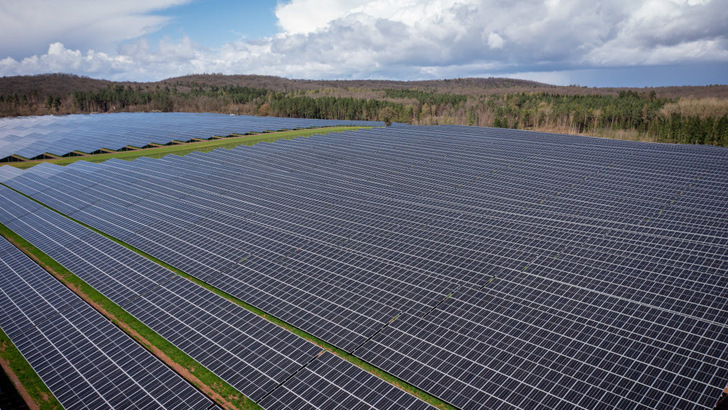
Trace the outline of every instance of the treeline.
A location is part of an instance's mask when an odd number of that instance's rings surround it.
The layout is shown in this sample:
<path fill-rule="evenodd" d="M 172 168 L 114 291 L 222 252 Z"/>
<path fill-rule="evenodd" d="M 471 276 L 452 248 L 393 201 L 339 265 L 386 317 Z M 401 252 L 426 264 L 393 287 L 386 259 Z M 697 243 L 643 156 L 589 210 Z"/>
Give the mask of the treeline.
<path fill-rule="evenodd" d="M 396 99 L 413 99 L 418 101 L 420 105 L 424 104 L 437 105 L 449 104 L 453 106 L 467 102 L 467 96 L 458 94 L 445 94 L 428 92 L 421 90 L 406 90 L 386 89 L 384 92 L 385 97 Z"/>
<path fill-rule="evenodd" d="M 657 98 L 654 93 L 644 96 L 632 91 L 621 91 L 617 97 L 592 95 L 588 96 L 569 96 L 554 94 L 529 94 L 523 93 L 490 97 L 479 106 L 481 110 L 494 112 L 494 126 L 533 128 L 544 126 L 568 126 L 578 133 L 582 133 L 601 128 L 632 129 L 641 132 L 647 131 L 650 121 L 658 115 L 661 108 L 667 103 L 673 101 L 663 98 Z"/>
<path fill-rule="evenodd" d="M 215 86 L 207 87 L 198 86 L 183 92 L 179 91 L 176 86 L 171 87 L 167 86 L 163 87 L 157 86 L 151 89 L 145 89 L 140 86 L 135 87 L 119 85 L 112 85 L 106 89 L 98 91 L 73 91 L 72 96 L 75 107 L 82 112 L 95 112 L 124 111 L 128 109 L 143 108 L 153 111 L 171 112 L 180 109 L 188 108 L 191 101 L 204 99 L 217 100 L 225 104 L 245 104 L 268 95 L 268 91 L 246 87 L 233 86 L 219 87 Z"/>
<path fill-rule="evenodd" d="M 642 139 L 660 142 L 691 143 L 728 146 L 728 101 L 722 101 L 722 109 L 717 109 L 710 113 L 696 110 L 673 110 L 669 113 L 665 106 L 677 106 L 678 99 L 658 98 L 654 92 L 640 94 L 635 91 L 622 91 L 616 96 L 594 95 L 577 96 L 537 93 L 524 93 L 493 96 L 479 101 L 470 108 L 469 123 L 487 124 L 497 127 L 533 129 L 554 129 L 576 134 L 599 135 L 620 135 L 630 136 L 634 139 Z"/>
<path fill-rule="evenodd" d="M 137 85 L 111 84 L 99 90 L 77 90 L 65 95 L 42 95 L 38 93 L 0 95 L 0 116 L 132 111 L 157 111 L 214 112 L 269 116 L 350 120 L 372 120 L 418 124 L 456 124 L 526 129 L 664 142 L 691 143 L 728 146 L 728 100 L 714 98 L 697 100 L 659 97 L 655 92 L 620 91 L 617 95 L 580 95 L 545 92 L 517 92 L 483 95 L 448 94 L 418 89 L 354 89 L 331 92 L 311 90 L 280 91 L 235 85 L 215 85 L 179 81 L 160 85 Z"/>

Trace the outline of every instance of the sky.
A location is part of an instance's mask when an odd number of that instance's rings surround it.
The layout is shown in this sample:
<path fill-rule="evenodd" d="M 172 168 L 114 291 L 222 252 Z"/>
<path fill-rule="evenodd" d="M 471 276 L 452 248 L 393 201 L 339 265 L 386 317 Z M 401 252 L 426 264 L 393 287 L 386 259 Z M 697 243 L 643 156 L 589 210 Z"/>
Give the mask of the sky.
<path fill-rule="evenodd" d="M 155 81 L 171 77 L 200 73 L 257 74 L 308 79 L 376 79 L 409 80 L 473 77 L 502 77 L 526 79 L 559 85 L 650 87 L 658 86 L 728 84 L 728 0 L 278 0 L 0 0 L 0 76 L 25 75 L 60 72 L 120 81 Z"/>

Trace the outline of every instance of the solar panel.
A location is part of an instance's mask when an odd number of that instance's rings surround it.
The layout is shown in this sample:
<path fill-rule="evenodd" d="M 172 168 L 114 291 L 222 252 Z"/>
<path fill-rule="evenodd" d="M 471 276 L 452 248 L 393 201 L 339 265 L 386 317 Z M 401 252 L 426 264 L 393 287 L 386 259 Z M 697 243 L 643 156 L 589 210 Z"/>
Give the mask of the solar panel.
<path fill-rule="evenodd" d="M 339 359 L 329 352 L 325 352 L 264 398 L 260 404 L 268 410 L 283 409 L 360 409 L 368 408 L 391 409 L 428 409 L 433 407 L 409 394 L 373 375 L 364 371 L 350 363 Z"/>
<path fill-rule="evenodd" d="M 212 404 L 207 398 L 51 276 L 6 240 L 0 237 L 0 324 L 10 339 L 59 401 L 66 408 L 152 408 L 206 409 Z"/>
<path fill-rule="evenodd" d="M 0 182 L 13 178 L 22 174 L 24 172 L 20 169 L 12 166 L 6 165 L 2 165 L 4 166 L 0 166 Z"/>
<path fill-rule="evenodd" d="M 722 282 L 728 269 L 727 150 L 717 147 L 651 144 L 508 130 L 450 126 L 426 127 L 396 126 L 165 159 L 103 163 L 88 184 L 79 173 L 64 172 L 48 177 L 25 175 L 8 179 L 7 183 L 31 195 L 61 204 L 78 219 L 117 236 L 137 247 L 370 362 L 457 406 L 492 408 L 525 407 L 712 406 L 727 378 L 725 323 L 728 292 Z"/>
<path fill-rule="evenodd" d="M 143 147 L 151 143 L 164 144 L 174 141 L 188 141 L 195 138 L 206 139 L 218 136 L 303 128 L 335 126 L 382 126 L 382 122 L 326 120 L 245 116 L 203 113 L 116 113 L 103 115 L 72 115 L 56 117 L 25 117 L 0 119 L 0 159 L 15 154 L 30 158 L 46 153 L 62 155 L 75 151 L 90 153 L 103 148 L 117 150 L 127 146 Z"/>

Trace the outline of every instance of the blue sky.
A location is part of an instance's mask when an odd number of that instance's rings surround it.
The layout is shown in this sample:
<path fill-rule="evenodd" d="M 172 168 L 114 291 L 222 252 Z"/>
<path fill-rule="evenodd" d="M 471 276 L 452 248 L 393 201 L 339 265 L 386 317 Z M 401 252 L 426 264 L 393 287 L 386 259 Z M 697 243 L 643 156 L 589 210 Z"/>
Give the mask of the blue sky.
<path fill-rule="evenodd" d="M 268 0 L 257 1 L 209 0 L 127 0 L 120 2 L 89 0 L 0 0 L 0 76 L 62 72 L 115 80 L 152 81 L 194 73 L 257 74 L 313 79 L 380 79 L 411 80 L 466 77 L 514 77 L 562 85 L 609 86 L 652 86 L 728 84 L 728 0 L 521 0 L 513 3 L 496 0 Z"/>
<path fill-rule="evenodd" d="M 272 36 L 277 33 L 275 10 L 277 4 L 275 0 L 244 1 L 230 0 L 201 0 L 173 7 L 159 14 L 171 17 L 170 22 L 164 26 L 157 32 L 147 36 L 154 43 L 165 37 L 176 38 L 186 35 L 204 47 L 213 48 L 218 47 L 241 38 L 254 39 Z"/>

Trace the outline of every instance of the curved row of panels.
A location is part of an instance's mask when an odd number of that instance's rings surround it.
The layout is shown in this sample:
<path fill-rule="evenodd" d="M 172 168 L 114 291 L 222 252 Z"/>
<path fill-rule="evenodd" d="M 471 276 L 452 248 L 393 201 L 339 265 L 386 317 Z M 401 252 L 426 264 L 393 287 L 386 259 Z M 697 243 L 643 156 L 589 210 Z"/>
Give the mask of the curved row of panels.
<path fill-rule="evenodd" d="M 350 125 L 382 126 L 384 123 L 365 121 L 347 121 L 244 116 L 204 113 L 118 113 L 107 115 L 103 114 L 55 116 L 22 117 L 0 119 L 0 160 L 13 155 L 18 155 L 29 159 L 48 153 L 60 156 L 76 151 L 91 153 L 101 149 L 118 150 L 127 146 L 143 147 L 149 144 L 166 144 L 173 141 L 188 141 L 195 138 L 208 139 L 214 136 L 227 136 L 235 133 L 240 134 L 289 129 Z"/>
<path fill-rule="evenodd" d="M 728 378 L 728 292 L 726 285 L 728 242 L 728 150 L 716 147 L 661 145 L 484 128 L 399 126 L 158 159 L 36 167 L 21 173 L 0 171 L 6 184 L 76 219 L 97 228 L 377 366 L 459 408 L 710 408 Z"/>

